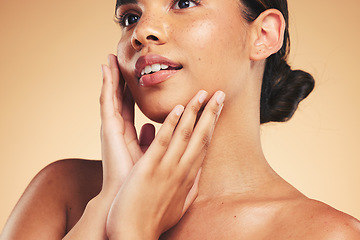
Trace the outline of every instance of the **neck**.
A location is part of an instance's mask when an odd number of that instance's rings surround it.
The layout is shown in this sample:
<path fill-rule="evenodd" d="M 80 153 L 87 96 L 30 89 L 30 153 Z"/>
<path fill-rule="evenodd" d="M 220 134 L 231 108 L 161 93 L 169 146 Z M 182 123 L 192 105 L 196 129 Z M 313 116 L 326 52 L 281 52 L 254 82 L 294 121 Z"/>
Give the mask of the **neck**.
<path fill-rule="evenodd" d="M 269 183 L 281 179 L 272 169 L 267 162 L 264 156 L 261 145 L 260 136 L 260 127 L 258 111 L 249 112 L 249 109 L 258 109 L 258 107 L 249 106 L 249 102 L 242 106 L 238 104 L 231 104 L 232 99 L 227 99 L 230 104 L 225 104 L 214 131 L 211 143 L 208 149 L 202 168 L 202 172 L 199 187 L 198 201 L 235 194 L 242 194 L 248 197 L 250 193 L 266 188 Z M 239 103 L 243 101 L 235 101 Z"/>

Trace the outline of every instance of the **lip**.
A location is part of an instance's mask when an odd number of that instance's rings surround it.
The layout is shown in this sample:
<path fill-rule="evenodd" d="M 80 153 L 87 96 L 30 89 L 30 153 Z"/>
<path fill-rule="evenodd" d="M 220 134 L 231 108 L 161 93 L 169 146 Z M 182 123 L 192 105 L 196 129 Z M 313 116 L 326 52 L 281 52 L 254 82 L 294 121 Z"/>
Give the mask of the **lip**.
<path fill-rule="evenodd" d="M 153 85 L 162 82 L 166 80 L 170 77 L 178 72 L 182 67 L 182 65 L 171 60 L 165 57 L 155 54 L 147 54 L 149 55 L 139 57 L 135 65 L 135 74 L 139 80 L 140 84 L 140 85 L 145 86 Z M 152 65 L 154 64 L 163 64 L 169 66 L 169 68 L 165 70 L 161 70 L 161 71 L 141 76 L 141 71 L 147 66 Z"/>

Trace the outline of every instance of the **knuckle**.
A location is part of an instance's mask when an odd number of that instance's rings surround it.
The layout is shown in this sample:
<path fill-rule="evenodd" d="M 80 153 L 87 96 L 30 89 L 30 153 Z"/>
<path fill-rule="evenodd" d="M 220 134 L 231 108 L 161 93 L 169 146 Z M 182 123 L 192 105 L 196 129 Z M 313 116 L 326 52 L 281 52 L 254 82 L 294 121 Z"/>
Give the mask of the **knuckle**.
<path fill-rule="evenodd" d="M 218 115 L 219 109 L 218 105 L 215 105 L 215 104 L 211 106 L 210 110 L 213 115 L 216 116 Z"/>
<path fill-rule="evenodd" d="M 200 109 L 200 106 L 197 104 L 192 104 L 190 107 L 191 111 L 195 114 L 197 114 Z"/>
<path fill-rule="evenodd" d="M 102 94 L 99 98 L 99 101 L 100 105 L 104 105 L 105 101 L 105 98 Z"/>
<path fill-rule="evenodd" d="M 181 136 L 182 135 L 184 141 L 187 142 L 189 141 L 192 135 L 192 131 L 190 129 L 186 128 L 187 129 L 182 129 L 181 134 L 182 132 Z"/>
<path fill-rule="evenodd" d="M 169 145 L 170 139 L 169 137 L 163 137 L 165 136 L 161 137 L 158 139 L 158 144 L 162 147 L 167 147 Z"/>
<path fill-rule="evenodd" d="M 211 139 L 209 134 L 207 133 L 206 133 L 202 135 L 201 142 L 205 148 L 209 148 L 208 147 L 210 143 L 210 139 Z"/>

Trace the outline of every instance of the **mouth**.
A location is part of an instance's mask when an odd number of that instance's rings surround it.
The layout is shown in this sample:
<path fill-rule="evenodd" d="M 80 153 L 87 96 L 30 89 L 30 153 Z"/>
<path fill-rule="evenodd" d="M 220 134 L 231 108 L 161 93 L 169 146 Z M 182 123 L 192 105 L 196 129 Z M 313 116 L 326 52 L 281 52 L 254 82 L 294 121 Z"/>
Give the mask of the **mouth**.
<path fill-rule="evenodd" d="M 164 81 L 176 73 L 184 67 L 182 65 L 162 56 L 154 54 L 148 54 L 150 55 L 143 56 L 138 59 L 135 65 L 135 73 L 140 85 L 153 85 Z"/>
<path fill-rule="evenodd" d="M 149 65 L 145 66 L 146 67 L 141 70 L 140 77 L 141 77 L 145 75 L 153 74 L 154 73 L 165 70 L 178 70 L 182 69 L 182 66 L 174 67 L 169 66 L 165 64 L 156 63 L 156 64 Z"/>

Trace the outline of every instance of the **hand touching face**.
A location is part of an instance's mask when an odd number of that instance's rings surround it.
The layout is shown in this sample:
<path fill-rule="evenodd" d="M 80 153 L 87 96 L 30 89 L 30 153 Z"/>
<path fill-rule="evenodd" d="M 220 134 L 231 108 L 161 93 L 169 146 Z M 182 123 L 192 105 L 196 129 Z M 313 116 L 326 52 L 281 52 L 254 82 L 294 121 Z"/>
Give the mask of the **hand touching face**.
<path fill-rule="evenodd" d="M 142 137 L 138 141 L 133 122 L 133 113 L 134 103 L 130 93 L 124 84 L 120 74 L 115 56 L 109 55 L 110 67 L 103 65 L 104 78 L 101 99 L 102 139 L 102 146 L 104 178 L 103 188 L 101 193 L 102 199 L 111 199 L 112 203 L 106 225 L 107 236 L 111 239 L 129 239 L 135 237 L 147 239 L 158 239 L 161 234 L 177 223 L 197 196 L 200 173 L 200 169 L 213 133 L 215 125 L 222 108 L 225 96 L 223 92 L 217 91 L 204 108 L 204 104 L 208 94 L 205 90 L 199 91 L 186 106 L 178 105 L 170 112 L 155 138 L 150 144 L 146 152 L 142 155 L 141 146 Z M 198 120 L 199 112 L 203 107 L 203 112 Z"/>

